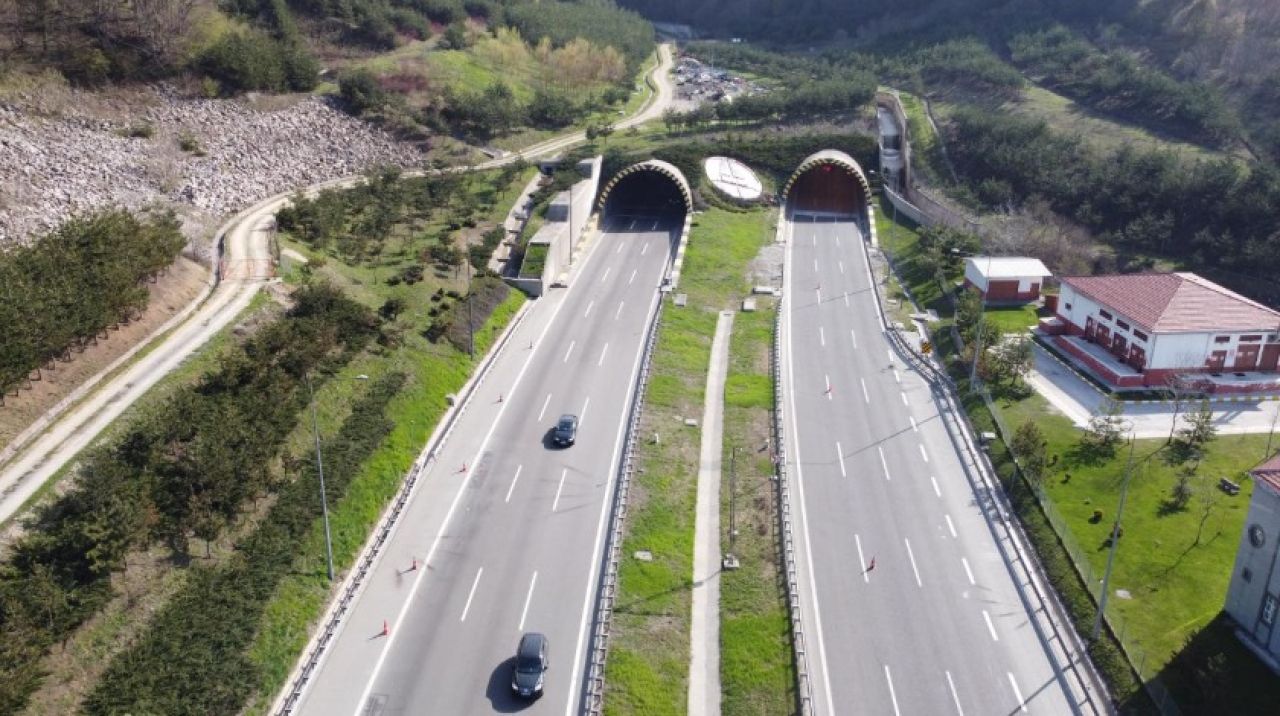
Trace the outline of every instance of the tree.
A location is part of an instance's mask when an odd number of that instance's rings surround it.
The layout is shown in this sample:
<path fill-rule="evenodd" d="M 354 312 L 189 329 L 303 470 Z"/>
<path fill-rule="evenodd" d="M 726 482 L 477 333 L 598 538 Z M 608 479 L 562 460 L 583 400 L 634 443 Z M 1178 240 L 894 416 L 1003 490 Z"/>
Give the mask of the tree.
<path fill-rule="evenodd" d="M 1116 446 L 1122 441 L 1124 424 L 1123 405 L 1112 396 L 1108 396 L 1099 406 L 1091 417 L 1082 440 L 1096 449 L 1106 454 L 1113 454 Z"/>
<path fill-rule="evenodd" d="M 339 78 L 340 95 L 351 113 L 357 116 L 382 108 L 386 101 L 386 96 L 374 75 L 367 69 L 358 69 L 343 75 Z"/>
<path fill-rule="evenodd" d="M 1029 420 L 1022 423 L 1015 431 L 1010 446 L 1024 475 L 1031 484 L 1037 487 L 1041 484 L 1048 465 L 1048 461 L 1046 452 L 1047 442 L 1042 431 L 1034 421 Z"/>
<path fill-rule="evenodd" d="M 1190 451 L 1198 452 L 1216 436 L 1216 427 L 1213 423 L 1213 415 L 1211 405 L 1207 399 L 1201 401 L 1198 407 L 1185 413 L 1182 417 L 1185 424 L 1179 432 L 1180 438 Z"/>

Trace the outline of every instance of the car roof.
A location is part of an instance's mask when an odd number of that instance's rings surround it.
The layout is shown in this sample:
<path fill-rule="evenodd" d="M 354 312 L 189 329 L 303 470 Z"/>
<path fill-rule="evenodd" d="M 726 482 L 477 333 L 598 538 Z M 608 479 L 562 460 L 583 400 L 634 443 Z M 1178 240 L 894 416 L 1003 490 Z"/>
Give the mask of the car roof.
<path fill-rule="evenodd" d="M 545 646 L 546 638 L 542 633 L 531 632 L 523 635 L 520 641 L 517 654 L 519 657 L 534 658 L 538 657 Z"/>
<path fill-rule="evenodd" d="M 563 414 L 560 418 L 560 422 L 577 422 L 577 416 L 572 414 Z"/>

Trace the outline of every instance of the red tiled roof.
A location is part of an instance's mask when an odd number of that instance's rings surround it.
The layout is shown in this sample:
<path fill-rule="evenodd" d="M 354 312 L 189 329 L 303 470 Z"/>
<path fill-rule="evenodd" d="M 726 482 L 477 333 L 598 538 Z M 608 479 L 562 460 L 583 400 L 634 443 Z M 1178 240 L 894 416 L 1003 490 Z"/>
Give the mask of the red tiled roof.
<path fill-rule="evenodd" d="M 1060 281 L 1078 292 L 1112 309 L 1145 329 L 1153 332 L 1234 331 L 1268 331 L 1280 328 L 1280 313 L 1191 273 L 1162 273 L 1063 277 Z"/>
<path fill-rule="evenodd" d="M 1280 452 L 1268 460 L 1249 472 L 1255 480 L 1266 484 L 1276 492 L 1280 494 Z"/>

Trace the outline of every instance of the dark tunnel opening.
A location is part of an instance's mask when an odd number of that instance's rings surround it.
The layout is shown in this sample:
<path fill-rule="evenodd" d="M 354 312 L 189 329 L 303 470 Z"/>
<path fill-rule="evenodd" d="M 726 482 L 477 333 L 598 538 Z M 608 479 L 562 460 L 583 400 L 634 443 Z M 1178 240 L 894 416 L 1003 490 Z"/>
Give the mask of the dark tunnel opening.
<path fill-rule="evenodd" d="M 643 169 L 623 176 L 608 192 L 605 198 L 602 214 L 605 221 L 627 218 L 643 218 L 660 219 L 665 223 L 682 219 L 688 211 L 686 200 L 676 180 L 659 171 Z"/>
<path fill-rule="evenodd" d="M 859 179 L 851 169 L 838 164 L 825 162 L 805 170 L 792 184 L 788 199 L 788 203 L 793 213 L 805 213 L 853 217 L 862 215 L 867 205 L 867 196 Z"/>

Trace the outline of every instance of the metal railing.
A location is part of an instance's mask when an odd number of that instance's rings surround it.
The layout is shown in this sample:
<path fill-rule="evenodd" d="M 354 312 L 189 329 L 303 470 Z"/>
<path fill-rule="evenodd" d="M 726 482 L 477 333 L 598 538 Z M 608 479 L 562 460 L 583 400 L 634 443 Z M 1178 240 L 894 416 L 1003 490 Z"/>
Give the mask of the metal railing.
<path fill-rule="evenodd" d="M 788 609 L 792 635 L 793 655 L 796 672 L 797 708 L 801 716 L 814 714 L 812 686 L 809 670 L 794 539 L 792 504 L 787 467 L 787 454 L 785 436 L 785 409 L 782 350 L 782 326 L 786 296 L 778 301 L 773 336 L 774 418 L 772 428 L 774 433 L 776 482 L 780 544 L 786 583 Z"/>
<path fill-rule="evenodd" d="M 593 715 L 602 714 L 605 688 L 605 671 L 610 635 L 611 619 L 617 595 L 618 577 L 631 482 L 636 470 L 636 448 L 645 395 L 652 368 L 652 358 L 662 317 L 664 293 L 656 295 L 657 307 L 644 344 L 640 372 L 633 391 L 614 501 L 596 602 L 596 615 L 593 625 L 589 649 L 591 654 L 586 683 L 584 712 Z"/>

